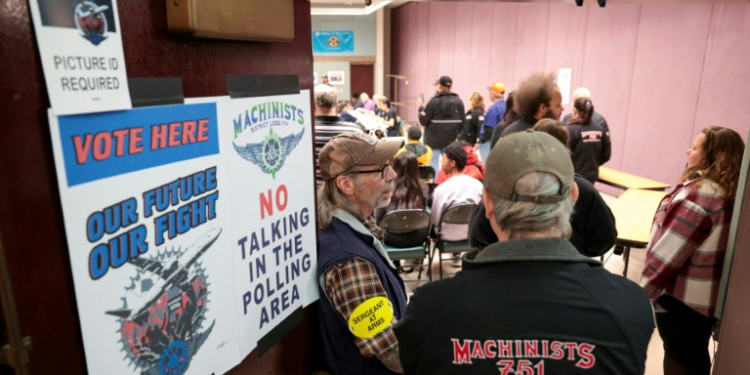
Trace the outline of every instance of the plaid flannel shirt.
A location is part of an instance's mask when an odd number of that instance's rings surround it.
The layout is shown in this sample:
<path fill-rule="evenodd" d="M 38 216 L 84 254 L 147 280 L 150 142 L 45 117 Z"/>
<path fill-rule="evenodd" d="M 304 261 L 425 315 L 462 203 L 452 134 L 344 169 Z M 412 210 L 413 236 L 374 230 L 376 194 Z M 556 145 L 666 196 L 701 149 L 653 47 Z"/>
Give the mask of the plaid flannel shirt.
<path fill-rule="evenodd" d="M 646 259 L 640 283 L 645 289 L 653 301 L 663 293 L 669 294 L 705 316 L 713 317 L 715 310 L 718 291 L 728 239 L 734 200 L 723 197 L 723 189 L 713 181 L 704 179 L 690 181 L 678 186 L 662 200 L 655 215 Z"/>
<path fill-rule="evenodd" d="M 325 274 L 325 286 L 326 292 L 333 307 L 345 321 L 360 304 L 371 298 L 378 297 L 388 298 L 375 268 L 371 263 L 360 259 L 354 259 L 331 267 Z M 366 339 L 355 337 L 355 343 L 364 357 L 376 356 L 381 359 L 386 353 L 398 349 L 398 342 L 392 328 L 397 320 L 394 316 L 392 324 L 384 330 L 370 338 Z M 385 233 L 376 223 L 374 218 L 370 216 L 362 222 L 371 233 L 382 242 Z"/>
<path fill-rule="evenodd" d="M 334 308 L 345 321 L 360 304 L 373 297 L 388 297 L 384 289 L 374 266 L 369 262 L 359 259 L 354 259 L 334 266 L 325 273 L 325 289 L 331 303 Z M 397 349 L 398 342 L 392 328 L 396 321 L 395 316 L 391 326 L 370 338 L 363 338 L 355 337 L 355 343 L 364 357 L 370 357 L 374 355 L 380 357 L 389 351 Z"/>

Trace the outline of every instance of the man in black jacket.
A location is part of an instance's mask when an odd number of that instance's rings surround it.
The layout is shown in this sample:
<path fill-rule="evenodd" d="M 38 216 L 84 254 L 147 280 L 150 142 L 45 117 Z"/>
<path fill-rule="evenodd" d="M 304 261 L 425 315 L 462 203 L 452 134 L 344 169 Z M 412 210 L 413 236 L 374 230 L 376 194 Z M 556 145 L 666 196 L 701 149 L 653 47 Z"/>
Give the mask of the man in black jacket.
<path fill-rule="evenodd" d="M 590 257 L 600 256 L 608 251 L 614 244 L 617 237 L 617 232 L 615 224 L 615 219 L 608 206 L 594 186 L 583 177 L 575 174 L 574 181 L 579 190 L 579 198 L 575 203 L 574 212 L 570 219 L 573 231 L 569 240 L 581 254 Z M 483 204 L 479 204 L 472 211 L 469 223 L 469 239 L 473 248 L 481 249 L 493 243 L 497 242 L 497 238 L 486 216 L 486 211 Z M 544 119 L 536 123 L 533 129 L 550 134 L 557 139 L 564 145 L 568 145 L 568 131 L 562 123 L 551 119 Z"/>
<path fill-rule="evenodd" d="M 559 120 L 563 111 L 562 102 L 562 95 L 556 83 L 556 77 L 554 73 L 544 73 L 536 72 L 520 83 L 519 87 L 514 93 L 514 110 L 520 115 L 519 119 L 505 128 L 500 135 L 500 138 L 516 132 L 524 131 L 533 127 L 536 122 L 544 118 Z"/>
<path fill-rule="evenodd" d="M 463 270 L 452 278 L 430 283 L 416 289 L 402 319 L 393 329 L 399 341 L 400 358 L 405 374 L 584 374 L 603 375 L 615 374 L 640 375 L 644 373 L 648 344 L 654 329 L 653 313 L 647 293 L 635 283 L 605 270 L 600 262 L 583 256 L 565 239 L 571 232 L 569 219 L 579 192 L 573 180 L 573 167 L 566 148 L 549 134 L 529 130 L 501 138 L 489 154 L 484 184 L 484 205 L 499 242 L 463 257 Z"/>
<path fill-rule="evenodd" d="M 425 128 L 424 143 L 432 148 L 433 154 L 430 164 L 436 171 L 440 169 L 440 158 L 443 148 L 456 140 L 462 128 L 462 122 L 464 114 L 464 106 L 457 94 L 451 92 L 452 80 L 449 76 L 442 76 L 435 83 L 437 94 L 424 106 L 421 96 L 418 100 L 419 112 L 419 121 Z"/>

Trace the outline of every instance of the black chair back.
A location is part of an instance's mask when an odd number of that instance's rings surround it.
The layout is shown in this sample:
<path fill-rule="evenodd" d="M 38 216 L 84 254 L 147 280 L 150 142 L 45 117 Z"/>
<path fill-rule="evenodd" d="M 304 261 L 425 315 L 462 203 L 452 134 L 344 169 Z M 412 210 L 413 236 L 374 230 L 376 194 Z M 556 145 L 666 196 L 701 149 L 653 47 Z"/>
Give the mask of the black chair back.
<path fill-rule="evenodd" d="M 434 180 L 435 176 L 436 176 L 436 172 L 432 166 L 428 166 L 420 165 L 419 167 L 420 179 L 428 181 L 430 180 Z"/>
<path fill-rule="evenodd" d="M 468 224 L 470 216 L 472 210 L 475 205 L 474 203 L 461 203 L 452 206 L 444 212 L 441 217 L 440 224 Z"/>
<path fill-rule="evenodd" d="M 437 184 L 433 182 L 429 182 L 427 183 L 428 189 L 428 194 L 427 205 L 428 207 L 432 207 L 432 205 L 434 190 L 436 189 L 437 185 Z"/>
<path fill-rule="evenodd" d="M 431 218 L 430 214 L 423 210 L 396 210 L 386 214 L 380 224 L 381 228 L 385 231 L 384 243 L 389 246 L 401 248 L 420 246 L 424 244 L 428 236 L 431 223 Z"/>

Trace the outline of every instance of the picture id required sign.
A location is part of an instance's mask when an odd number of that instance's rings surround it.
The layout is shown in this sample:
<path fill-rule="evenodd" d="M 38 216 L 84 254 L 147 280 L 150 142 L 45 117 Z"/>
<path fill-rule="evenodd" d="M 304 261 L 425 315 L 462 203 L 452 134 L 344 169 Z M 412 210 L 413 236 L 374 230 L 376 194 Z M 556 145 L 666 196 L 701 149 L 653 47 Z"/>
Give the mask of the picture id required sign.
<path fill-rule="evenodd" d="M 48 92 L 53 114 L 58 115 L 69 115 L 111 111 L 128 109 L 132 107 L 129 93 L 116 0 L 61 1 L 57 0 L 29 0 L 30 9 L 34 25 Z"/>

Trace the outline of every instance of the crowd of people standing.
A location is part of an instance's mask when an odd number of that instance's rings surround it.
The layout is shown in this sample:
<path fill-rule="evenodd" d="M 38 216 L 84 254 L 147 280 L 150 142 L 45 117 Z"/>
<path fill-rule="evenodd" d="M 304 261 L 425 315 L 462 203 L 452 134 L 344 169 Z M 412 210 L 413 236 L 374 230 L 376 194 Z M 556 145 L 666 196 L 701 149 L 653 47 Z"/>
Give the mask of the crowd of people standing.
<path fill-rule="evenodd" d="M 562 120 L 562 96 L 554 74 L 533 73 L 505 98 L 505 85 L 497 81 L 487 88 L 492 105 L 485 111 L 482 95 L 476 91 L 469 96 L 468 110 L 452 90 L 453 80 L 444 75 L 435 82 L 436 94 L 426 103 L 419 101 L 419 124 L 409 128 L 406 142 L 400 138 L 379 139 L 342 124 L 346 121 L 321 109 L 316 119 L 316 148 L 321 185 L 318 191 L 320 330 L 325 363 L 320 366 L 332 374 L 368 373 L 372 374 L 527 373 L 547 373 L 643 374 L 649 340 L 656 327 L 664 342 L 664 374 L 710 374 L 708 342 L 718 322 L 714 314 L 745 142 L 733 130 L 715 126 L 704 128 L 687 152 L 689 162 L 676 188 L 665 196 L 656 212 L 640 284 L 606 271 L 595 257 L 609 251 L 617 236 L 614 217 L 593 184 L 598 178 L 598 168 L 611 158 L 610 128 L 603 116 L 595 111 L 590 91 L 581 87 L 574 92 L 572 113 Z M 376 214 L 403 209 L 430 210 L 435 224 L 445 210 L 458 203 L 475 203 L 468 226 L 439 229 L 450 240 L 468 239 L 474 250 L 463 255 L 461 271 L 452 278 L 425 284 L 407 298 L 399 272 L 387 255 Z M 356 310 L 375 298 L 387 298 L 393 316 L 369 335 L 355 334 L 347 325 Z M 419 178 L 418 166 L 428 164 L 438 172 L 432 197 L 426 182 Z M 316 105 L 331 102 L 316 90 Z M 370 98 L 358 97 L 364 107 Z M 387 103 L 378 108 L 390 112 Z"/>

